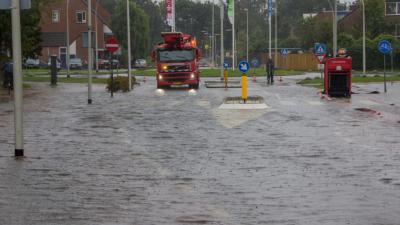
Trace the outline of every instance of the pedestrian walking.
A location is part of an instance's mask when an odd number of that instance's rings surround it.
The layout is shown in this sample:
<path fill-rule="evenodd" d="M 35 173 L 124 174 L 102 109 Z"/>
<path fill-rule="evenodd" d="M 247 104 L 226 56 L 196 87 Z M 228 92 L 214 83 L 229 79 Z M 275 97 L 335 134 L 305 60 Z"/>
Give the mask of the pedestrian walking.
<path fill-rule="evenodd" d="M 269 57 L 266 68 L 267 76 L 267 83 L 269 84 L 273 84 L 274 80 L 273 78 L 274 74 L 274 63 L 272 59 L 270 58 Z"/>
<path fill-rule="evenodd" d="M 5 63 L 1 69 L 1 70 L 4 75 L 3 87 L 12 89 L 13 87 L 13 64 L 10 60 L 9 62 Z"/>

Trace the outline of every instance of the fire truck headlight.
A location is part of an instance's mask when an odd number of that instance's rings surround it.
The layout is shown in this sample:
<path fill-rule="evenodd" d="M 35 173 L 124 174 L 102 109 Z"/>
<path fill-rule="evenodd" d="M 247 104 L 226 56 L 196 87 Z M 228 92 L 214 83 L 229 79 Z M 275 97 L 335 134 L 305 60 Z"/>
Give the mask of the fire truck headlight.
<path fill-rule="evenodd" d="M 161 75 L 159 75 L 159 80 L 162 80 L 163 78 L 163 76 Z"/>
<path fill-rule="evenodd" d="M 168 69 L 168 66 L 167 65 L 163 65 L 162 67 L 162 71 L 163 69 L 164 71 Z"/>
<path fill-rule="evenodd" d="M 190 79 L 195 79 L 195 74 L 193 73 L 190 74 Z"/>

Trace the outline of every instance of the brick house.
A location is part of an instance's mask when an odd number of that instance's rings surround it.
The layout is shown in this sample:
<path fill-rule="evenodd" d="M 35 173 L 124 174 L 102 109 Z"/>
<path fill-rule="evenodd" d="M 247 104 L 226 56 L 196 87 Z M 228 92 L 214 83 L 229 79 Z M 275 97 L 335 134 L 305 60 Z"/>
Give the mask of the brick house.
<path fill-rule="evenodd" d="M 385 12 L 381 12 L 385 14 L 385 23 L 389 26 L 394 28 L 390 33 L 397 37 L 400 37 L 400 0 L 385 0 Z M 356 27 L 360 30 L 362 29 L 362 19 L 363 13 L 361 5 L 355 5 L 351 8 L 351 12 L 341 20 L 339 22 L 340 29 L 344 31 L 350 31 Z"/>
<path fill-rule="evenodd" d="M 393 34 L 394 36 L 399 37 L 400 37 L 400 0 L 386 0 L 385 3 L 385 18 L 386 22 L 388 25 L 392 25 L 394 27 Z"/>
<path fill-rule="evenodd" d="M 88 16 L 87 5 L 87 0 L 69 0 L 68 14 L 69 34 L 69 43 L 67 44 L 67 0 L 59 0 L 54 3 L 48 4 L 45 9 L 41 10 L 41 18 L 40 25 L 42 33 L 42 55 L 39 59 L 44 62 L 48 62 L 50 55 L 56 55 L 61 61 L 63 66 L 66 66 L 67 48 L 69 46 L 71 58 L 80 58 L 86 63 L 88 59 L 88 51 L 87 47 L 88 43 L 87 32 L 88 28 L 87 21 Z M 96 45 L 96 32 L 97 34 L 98 52 L 99 58 L 103 58 L 105 53 L 104 43 L 107 36 L 113 34 L 109 26 L 111 19 L 110 13 L 96 0 L 92 0 L 92 8 L 91 17 L 92 15 L 93 49 Z"/>

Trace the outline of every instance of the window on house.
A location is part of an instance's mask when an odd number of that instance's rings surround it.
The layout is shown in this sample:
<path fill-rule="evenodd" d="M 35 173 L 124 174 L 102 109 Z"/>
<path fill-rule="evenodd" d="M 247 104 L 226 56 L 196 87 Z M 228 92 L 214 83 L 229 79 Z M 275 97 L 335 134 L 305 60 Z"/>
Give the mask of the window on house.
<path fill-rule="evenodd" d="M 398 12 L 400 12 L 396 9 L 398 9 L 398 3 L 396 2 L 386 2 L 386 15 L 399 15 Z"/>
<path fill-rule="evenodd" d="M 86 23 L 86 11 L 77 11 L 76 14 L 76 19 L 77 23 Z"/>
<path fill-rule="evenodd" d="M 59 10 L 52 10 L 52 22 L 54 23 L 58 23 L 60 21 L 60 17 Z"/>

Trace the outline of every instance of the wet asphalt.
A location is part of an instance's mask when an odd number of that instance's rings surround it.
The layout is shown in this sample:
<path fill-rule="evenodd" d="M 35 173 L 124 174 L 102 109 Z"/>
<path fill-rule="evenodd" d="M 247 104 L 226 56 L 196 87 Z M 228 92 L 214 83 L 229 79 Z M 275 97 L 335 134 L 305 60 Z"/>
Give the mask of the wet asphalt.
<path fill-rule="evenodd" d="M 16 161 L 13 156 L 13 123 L 12 102 L 0 103 L 0 225 L 66 225 L 119 224 L 141 225 L 164 224 L 205 224 L 338 225 L 400 225 L 400 83 L 389 84 L 387 94 L 382 93 L 383 84 L 355 85 L 353 99 L 320 99 L 317 89 L 295 85 L 295 78 L 286 78 L 272 86 L 265 86 L 263 78 L 254 83 L 249 80 L 249 94 L 263 96 L 269 108 L 265 110 L 223 110 L 218 108 L 226 96 L 240 96 L 240 89 L 208 89 L 203 86 L 197 91 L 183 88 L 156 91 L 154 79 L 149 80 L 129 93 L 118 93 L 111 99 L 104 86 L 94 85 L 93 105 L 87 105 L 87 86 L 80 84 L 60 84 L 56 89 L 36 82 L 26 98 L 24 108 L 25 158 Z M 380 94 L 368 94 L 378 90 Z"/>

